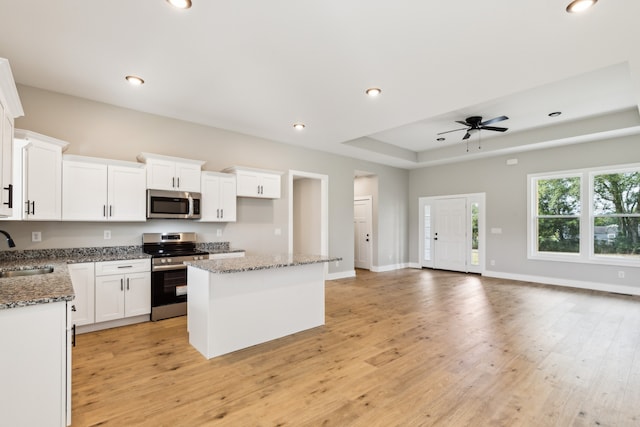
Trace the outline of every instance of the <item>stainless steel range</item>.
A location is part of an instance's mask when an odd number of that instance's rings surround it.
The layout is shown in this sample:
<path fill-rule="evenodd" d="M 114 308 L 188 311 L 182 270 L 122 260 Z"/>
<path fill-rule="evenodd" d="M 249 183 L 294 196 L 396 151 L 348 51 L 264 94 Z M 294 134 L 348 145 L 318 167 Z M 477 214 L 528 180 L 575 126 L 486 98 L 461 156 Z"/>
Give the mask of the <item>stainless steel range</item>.
<path fill-rule="evenodd" d="M 186 261 L 208 259 L 209 253 L 196 250 L 196 233 L 188 232 L 184 233 L 143 233 L 143 251 L 152 255 L 151 292 L 151 319 L 154 321 L 187 314 L 187 266 L 182 263 Z"/>

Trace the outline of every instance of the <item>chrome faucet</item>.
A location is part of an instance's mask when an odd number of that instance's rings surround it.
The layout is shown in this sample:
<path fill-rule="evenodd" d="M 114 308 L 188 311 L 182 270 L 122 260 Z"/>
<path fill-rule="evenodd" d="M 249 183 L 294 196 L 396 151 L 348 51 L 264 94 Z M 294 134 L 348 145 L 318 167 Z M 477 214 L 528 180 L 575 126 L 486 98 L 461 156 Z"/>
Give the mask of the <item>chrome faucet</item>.
<path fill-rule="evenodd" d="M 0 233 L 7 237 L 7 243 L 10 248 L 16 247 L 15 246 L 15 244 L 13 240 L 10 235 L 6 231 L 0 230 Z"/>

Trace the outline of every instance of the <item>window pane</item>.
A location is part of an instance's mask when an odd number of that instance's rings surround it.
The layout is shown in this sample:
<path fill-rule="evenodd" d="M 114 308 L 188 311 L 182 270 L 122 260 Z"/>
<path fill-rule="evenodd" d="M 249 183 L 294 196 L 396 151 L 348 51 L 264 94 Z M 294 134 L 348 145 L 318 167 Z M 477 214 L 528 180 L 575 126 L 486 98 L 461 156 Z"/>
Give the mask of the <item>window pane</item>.
<path fill-rule="evenodd" d="M 479 244 L 479 203 L 472 203 L 471 206 L 472 235 L 471 248 L 472 246 L 471 261 L 471 265 L 479 265 L 479 250 L 478 252 Z"/>
<path fill-rule="evenodd" d="M 580 242 L 579 233 L 579 218 L 538 218 L 538 251 L 547 252 L 579 253 L 579 246 Z"/>
<path fill-rule="evenodd" d="M 537 181 L 538 211 L 539 215 L 580 215 L 580 177 L 567 177 L 569 178 L 546 179 Z"/>
<path fill-rule="evenodd" d="M 596 175 L 594 177 L 594 192 L 593 196 L 594 212 L 595 215 L 640 213 L 640 172 L 634 172 L 630 173 L 623 173 Z"/>
<path fill-rule="evenodd" d="M 620 217 L 598 217 L 594 218 L 594 254 L 601 255 L 635 256 L 640 257 L 640 240 L 637 238 L 640 231 L 640 217 L 622 216 Z"/>

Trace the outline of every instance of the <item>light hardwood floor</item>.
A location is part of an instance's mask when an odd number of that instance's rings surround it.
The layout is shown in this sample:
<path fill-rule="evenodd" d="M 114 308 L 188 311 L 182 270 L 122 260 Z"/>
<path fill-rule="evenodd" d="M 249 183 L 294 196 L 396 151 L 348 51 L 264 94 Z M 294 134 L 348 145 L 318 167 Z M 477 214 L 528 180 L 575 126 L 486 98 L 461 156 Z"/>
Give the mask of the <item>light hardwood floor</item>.
<path fill-rule="evenodd" d="M 208 361 L 189 345 L 184 317 L 79 335 L 73 353 L 73 426 L 386 426 L 640 426 L 640 298 L 544 286 L 440 271 L 408 269 L 383 273 L 357 272 L 357 278 L 331 281 L 326 284 L 326 325 Z"/>

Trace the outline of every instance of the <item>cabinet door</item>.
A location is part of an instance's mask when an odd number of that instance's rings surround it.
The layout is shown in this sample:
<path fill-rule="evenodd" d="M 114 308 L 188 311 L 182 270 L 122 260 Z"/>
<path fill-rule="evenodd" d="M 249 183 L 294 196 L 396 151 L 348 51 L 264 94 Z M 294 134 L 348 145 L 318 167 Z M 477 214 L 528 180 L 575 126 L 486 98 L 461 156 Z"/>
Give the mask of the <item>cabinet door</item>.
<path fill-rule="evenodd" d="M 149 271 L 144 273 L 134 273 L 125 275 L 125 309 L 124 316 L 127 317 L 148 314 L 151 312 L 151 275 Z"/>
<path fill-rule="evenodd" d="M 60 147 L 33 141 L 25 148 L 24 157 L 24 187 L 24 210 L 27 211 L 27 202 L 30 204 L 25 219 L 30 220 L 61 220 L 61 151 Z"/>
<path fill-rule="evenodd" d="M 147 188 L 151 189 L 168 190 L 176 190 L 175 167 L 175 162 L 158 159 L 149 159 L 146 164 L 147 178 Z"/>
<path fill-rule="evenodd" d="M 252 197 L 259 197 L 258 191 L 260 183 L 258 174 L 253 172 L 243 171 L 237 171 L 236 175 L 237 177 L 237 196 Z"/>
<path fill-rule="evenodd" d="M 280 180 L 281 182 L 280 176 L 275 174 L 262 174 L 260 178 L 261 192 L 261 197 L 268 198 L 276 199 L 281 197 Z"/>
<path fill-rule="evenodd" d="M 201 217 L 200 221 L 207 222 L 215 222 L 220 221 L 220 177 L 215 175 L 205 173 L 202 174 L 201 191 Z"/>
<path fill-rule="evenodd" d="M 12 184 L 12 164 L 13 156 L 12 152 L 13 146 L 13 121 L 10 116 L 5 116 L 5 109 L 0 101 L 0 141 L 1 145 L 0 154 L 1 158 L 0 163 L 1 170 L 0 175 L 0 216 L 12 216 L 12 209 L 13 191 Z"/>
<path fill-rule="evenodd" d="M 229 222 L 236 222 L 236 205 L 237 201 L 236 192 L 236 179 L 233 175 L 229 177 L 220 177 L 219 196 L 222 221 Z"/>
<path fill-rule="evenodd" d="M 198 165 L 177 162 L 175 164 L 176 190 L 194 192 L 201 192 L 201 167 Z"/>
<path fill-rule="evenodd" d="M 110 165 L 108 169 L 108 210 L 109 220 L 114 221 L 146 221 L 146 174 L 145 169 L 120 166 Z"/>
<path fill-rule="evenodd" d="M 62 220 L 99 221 L 107 220 L 107 164 L 63 160 L 62 177 L 63 184 L 62 199 Z"/>
<path fill-rule="evenodd" d="M 94 300 L 95 292 L 95 275 L 94 263 L 80 263 L 78 264 L 69 264 L 68 269 L 74 290 L 75 297 L 71 304 L 75 306 L 75 311 L 72 312 L 73 322 L 77 326 L 95 323 L 95 304 Z"/>
<path fill-rule="evenodd" d="M 109 276 L 100 276 L 95 278 L 95 321 L 99 322 L 119 319 L 124 317 L 124 312 L 125 294 L 124 290 L 125 282 L 125 275 L 111 275 Z"/>

